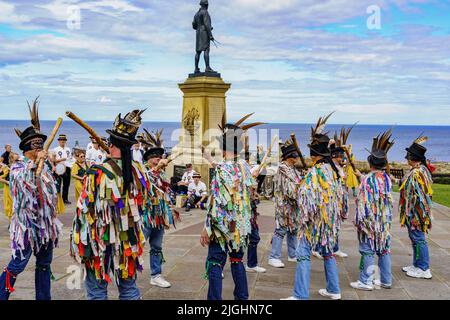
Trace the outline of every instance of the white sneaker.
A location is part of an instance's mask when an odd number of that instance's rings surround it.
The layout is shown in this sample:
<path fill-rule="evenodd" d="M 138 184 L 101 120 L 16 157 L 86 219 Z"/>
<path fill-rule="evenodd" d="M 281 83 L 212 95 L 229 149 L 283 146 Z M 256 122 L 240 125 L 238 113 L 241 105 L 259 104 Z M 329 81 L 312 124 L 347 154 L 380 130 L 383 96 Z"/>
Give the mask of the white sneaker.
<path fill-rule="evenodd" d="M 151 285 L 152 285 L 163 288 L 170 288 L 171 286 L 171 284 L 165 280 L 162 276 L 163 275 L 159 275 L 155 277 L 152 277 L 151 280 Z"/>
<path fill-rule="evenodd" d="M 317 258 L 322 260 L 323 258 L 318 252 L 314 251 L 312 251 L 312 255 Z"/>
<path fill-rule="evenodd" d="M 416 268 L 412 265 L 408 266 L 406 266 L 402 268 L 402 271 L 406 273 L 415 269 Z"/>
<path fill-rule="evenodd" d="M 264 268 L 257 266 L 253 268 L 251 268 L 247 266 L 246 269 L 247 272 L 252 273 L 266 273 L 267 270 Z"/>
<path fill-rule="evenodd" d="M 269 260 L 268 264 L 273 267 L 278 268 L 284 268 L 285 266 L 283 262 L 281 260 L 277 259 L 269 259 Z"/>
<path fill-rule="evenodd" d="M 283 301 L 298 300 L 301 300 L 296 298 L 292 296 L 287 298 L 281 299 L 279 300 Z"/>
<path fill-rule="evenodd" d="M 407 276 L 415 278 L 424 279 L 432 279 L 432 275 L 430 269 L 423 271 L 423 270 L 419 268 L 415 268 L 414 270 L 409 270 L 406 274 Z"/>
<path fill-rule="evenodd" d="M 340 250 L 334 253 L 334 254 L 339 257 L 343 258 L 347 258 L 348 256 L 349 255 L 345 253 Z"/>
<path fill-rule="evenodd" d="M 222 273 L 222 279 L 226 278 L 225 277 L 224 273 Z"/>
<path fill-rule="evenodd" d="M 390 289 L 392 288 L 392 284 L 388 284 L 380 283 L 382 282 L 378 279 L 374 280 L 374 287 L 376 290 L 380 290 L 382 288 L 386 289 Z"/>
<path fill-rule="evenodd" d="M 360 290 L 367 291 L 371 291 L 375 288 L 371 285 L 369 285 L 365 284 L 358 280 L 358 281 L 350 283 L 350 286 L 355 289 Z"/>
<path fill-rule="evenodd" d="M 341 294 L 334 294 L 330 293 L 325 289 L 320 289 L 319 292 L 320 295 L 331 299 L 334 300 L 341 300 Z"/>
<path fill-rule="evenodd" d="M 288 256 L 288 262 L 298 262 L 297 258 L 289 258 Z"/>

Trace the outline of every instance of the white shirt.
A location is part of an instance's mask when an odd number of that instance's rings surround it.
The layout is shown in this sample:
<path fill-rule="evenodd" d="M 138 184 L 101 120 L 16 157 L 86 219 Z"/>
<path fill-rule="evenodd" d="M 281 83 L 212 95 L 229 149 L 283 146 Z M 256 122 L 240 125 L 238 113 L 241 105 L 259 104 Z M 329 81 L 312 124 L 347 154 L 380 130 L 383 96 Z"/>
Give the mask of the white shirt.
<path fill-rule="evenodd" d="M 66 167 L 71 168 L 73 164 L 72 154 L 71 149 L 67 147 L 63 148 L 59 146 L 53 149 L 53 153 L 55 154 L 55 159 L 58 160 L 66 158 L 64 159 L 67 159 L 63 162 Z"/>
<path fill-rule="evenodd" d="M 142 164 L 143 162 L 143 149 L 141 149 L 141 148 L 137 150 L 133 148 L 132 150 L 132 154 L 133 160 Z"/>
<path fill-rule="evenodd" d="M 91 150 L 94 149 L 93 143 L 91 142 L 87 145 L 86 149 L 86 153 L 87 152 Z"/>
<path fill-rule="evenodd" d="M 196 197 L 201 197 L 207 195 L 207 190 L 205 182 L 199 181 L 198 185 L 195 184 L 195 182 L 191 182 L 188 187 L 188 193 L 191 194 L 195 194 Z"/>
<path fill-rule="evenodd" d="M 107 156 L 106 153 L 99 149 L 97 150 L 94 148 L 92 149 L 86 153 L 86 159 L 90 165 L 100 165 L 105 161 Z"/>
<path fill-rule="evenodd" d="M 190 183 L 189 184 L 193 182 L 193 176 L 196 172 L 193 170 L 192 170 L 189 172 L 187 171 L 183 174 L 182 179 L 181 181 L 186 183 Z"/>

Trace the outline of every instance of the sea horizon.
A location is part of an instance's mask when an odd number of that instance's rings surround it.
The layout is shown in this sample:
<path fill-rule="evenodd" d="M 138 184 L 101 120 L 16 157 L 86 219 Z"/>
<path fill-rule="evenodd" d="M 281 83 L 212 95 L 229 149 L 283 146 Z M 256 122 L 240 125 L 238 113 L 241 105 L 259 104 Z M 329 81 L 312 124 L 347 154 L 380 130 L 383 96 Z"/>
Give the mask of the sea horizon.
<path fill-rule="evenodd" d="M 373 137 L 385 130 L 392 128 L 395 144 L 389 155 L 389 161 L 405 162 L 405 149 L 422 133 L 430 138 L 425 145 L 428 149 L 428 158 L 435 162 L 450 162 L 450 126 L 436 125 L 401 125 L 357 124 L 349 138 L 349 144 L 353 144 L 353 151 L 357 160 L 363 161 L 367 159 L 368 152 L 364 149 L 370 149 Z M 275 133 L 283 140 L 289 138 L 292 132 L 296 134 L 301 149 L 305 156 L 309 155 L 308 145 L 310 138 L 310 129 L 313 123 L 271 123 L 257 128 L 264 131 L 258 131 L 258 137 L 266 137 L 258 141 L 251 140 L 251 150 L 255 149 L 257 143 L 267 147 Z M 22 130 L 30 125 L 30 120 L 0 120 L 0 150 L 3 150 L 4 144 L 11 144 L 14 150 L 18 151 L 19 140 L 15 133 L 14 128 Z M 176 145 L 178 141 L 178 135 L 175 131 L 181 127 L 180 122 L 170 121 L 145 121 L 141 127 L 153 130 L 164 128 L 163 137 L 166 147 L 170 148 Z M 59 132 L 68 135 L 69 140 L 68 146 L 73 148 L 77 141 L 81 147 L 85 147 L 89 141 L 87 133 L 78 125 L 66 118 Z M 105 130 L 111 127 L 113 121 L 87 121 L 100 136 L 106 135 Z M 326 129 L 332 138 L 335 131 L 339 132 L 342 127 L 349 127 L 354 124 L 329 124 Z M 56 120 L 41 120 L 42 131 L 49 134 Z M 56 147 L 56 140 L 51 147 Z"/>

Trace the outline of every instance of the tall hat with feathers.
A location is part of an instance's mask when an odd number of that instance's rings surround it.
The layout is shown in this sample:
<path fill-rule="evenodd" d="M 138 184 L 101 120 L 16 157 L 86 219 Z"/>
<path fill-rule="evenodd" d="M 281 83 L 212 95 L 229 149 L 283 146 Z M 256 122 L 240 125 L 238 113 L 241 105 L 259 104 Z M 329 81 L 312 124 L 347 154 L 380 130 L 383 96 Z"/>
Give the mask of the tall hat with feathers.
<path fill-rule="evenodd" d="M 148 159 L 157 157 L 161 158 L 164 154 L 165 150 L 163 146 L 163 141 L 162 137 L 163 129 L 159 130 L 158 130 L 154 133 L 149 132 L 147 129 L 144 129 L 145 133 L 145 136 L 143 140 L 143 143 L 148 146 L 148 148 L 144 155 L 144 161 L 148 161 Z"/>
<path fill-rule="evenodd" d="M 426 161 L 426 157 L 425 155 L 427 151 L 427 148 L 422 145 L 429 140 L 427 136 L 423 136 L 423 132 L 413 143 L 409 148 L 406 148 L 407 154 L 406 159 L 415 161 L 419 161 L 425 163 Z"/>
<path fill-rule="evenodd" d="M 373 142 L 371 151 L 367 150 L 370 154 L 368 158 L 368 163 L 376 168 L 382 169 L 386 167 L 388 163 L 388 159 L 387 156 L 389 151 L 394 144 L 394 140 L 391 140 L 392 136 L 392 129 L 390 129 L 379 135 L 377 137 L 373 138 Z"/>
<path fill-rule="evenodd" d="M 344 146 L 348 145 L 347 144 L 348 138 L 350 134 L 353 129 L 357 124 L 356 122 L 352 127 L 348 128 L 342 127 L 339 136 L 337 132 L 335 132 L 334 137 L 334 142 L 330 144 L 330 149 L 332 156 L 343 155 L 345 152 Z"/>
<path fill-rule="evenodd" d="M 39 97 L 37 97 L 31 106 L 27 100 L 27 102 L 31 119 L 31 126 L 22 131 L 16 128 L 15 131 L 17 135 L 21 141 L 19 146 L 20 150 L 25 151 L 42 148 L 43 144 L 47 139 L 47 136 L 41 132 L 40 122 L 39 117 L 38 111 L 39 107 Z M 31 144 L 31 141 L 37 138 L 42 139 L 37 145 Z"/>
<path fill-rule="evenodd" d="M 334 113 L 334 111 L 325 117 L 320 117 L 315 127 L 311 127 L 311 142 L 308 146 L 311 152 L 311 156 L 317 156 L 328 157 L 331 155 L 329 147 L 330 138 L 328 136 L 328 132 L 324 132 L 325 127 L 328 120 Z"/>
<path fill-rule="evenodd" d="M 300 156 L 298 153 L 297 148 L 291 139 L 288 139 L 281 145 L 282 159 L 285 160 L 289 158 L 299 158 Z"/>
<path fill-rule="evenodd" d="M 120 114 L 117 116 L 115 121 L 111 130 L 105 130 L 110 135 L 110 139 L 111 143 L 119 147 L 125 147 L 130 146 L 137 143 L 136 136 L 140 126 L 142 122 L 142 114 L 146 109 L 142 110 L 135 110 L 128 113 L 123 119 Z"/>
<path fill-rule="evenodd" d="M 235 123 L 233 124 L 225 124 L 224 116 L 222 120 L 222 125 L 219 125 L 220 130 L 222 131 L 222 135 L 216 138 L 220 144 L 223 151 L 232 151 L 236 154 L 241 153 L 244 149 L 244 136 L 247 130 L 254 127 L 265 124 L 266 123 L 258 122 L 243 125 L 243 123 L 255 113 L 252 113 L 245 116 Z"/>

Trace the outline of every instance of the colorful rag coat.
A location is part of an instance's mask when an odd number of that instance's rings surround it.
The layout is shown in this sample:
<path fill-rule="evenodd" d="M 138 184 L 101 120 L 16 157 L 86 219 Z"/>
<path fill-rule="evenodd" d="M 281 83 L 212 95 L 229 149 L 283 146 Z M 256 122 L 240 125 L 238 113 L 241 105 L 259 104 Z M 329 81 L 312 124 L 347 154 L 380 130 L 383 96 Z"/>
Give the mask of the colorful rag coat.
<path fill-rule="evenodd" d="M 433 183 L 431 174 L 428 169 L 423 164 L 419 167 L 411 170 L 404 179 L 400 187 L 400 197 L 399 206 L 400 222 L 402 226 L 406 226 L 414 230 L 419 230 L 425 233 L 432 228 L 432 194 L 433 196 L 432 183 Z"/>
<path fill-rule="evenodd" d="M 179 213 L 171 208 L 171 204 L 170 193 L 171 195 L 170 181 L 164 171 L 156 171 L 150 168 L 146 168 L 149 182 L 150 182 L 150 187 L 148 191 L 148 196 L 146 199 L 146 203 L 144 207 L 143 222 L 146 227 L 150 227 L 158 229 L 164 228 L 169 229 L 171 224 L 176 228 L 176 222 L 180 221 Z"/>
<path fill-rule="evenodd" d="M 248 237 L 251 232 L 251 225 L 250 220 L 252 215 L 251 196 L 251 187 L 256 186 L 256 182 L 252 175 L 249 165 L 243 159 L 236 162 L 228 161 L 218 164 L 215 169 L 211 184 L 211 194 L 208 203 L 208 214 L 205 223 L 205 227 L 212 241 L 217 241 L 221 246 L 223 250 L 228 246 L 228 249 L 238 251 L 242 248 L 246 248 L 248 243 Z"/>
<path fill-rule="evenodd" d="M 116 276 L 125 279 L 134 278 L 138 271 L 143 271 L 143 250 L 145 242 L 142 226 L 143 205 L 150 186 L 144 169 L 141 164 L 134 161 L 132 165 L 133 181 L 127 194 L 123 194 L 122 164 L 120 160 L 109 160 L 101 165 L 95 165 L 87 170 L 82 192 L 77 204 L 77 211 L 73 223 L 71 237 L 71 255 L 78 262 L 84 265 L 86 269 L 94 272 L 98 280 L 111 281 L 109 275 L 112 270 Z"/>
<path fill-rule="evenodd" d="M 392 182 L 387 172 L 376 171 L 370 173 L 362 178 L 356 203 L 356 214 L 355 225 L 357 229 L 359 242 L 368 242 L 373 250 L 378 254 L 383 254 L 390 251 L 391 245 L 391 236 L 390 232 L 391 228 L 393 213 Z"/>
<path fill-rule="evenodd" d="M 340 219 L 340 215 L 342 211 L 342 186 L 335 171 L 333 169 L 329 163 L 320 163 L 313 166 L 308 172 L 304 179 L 299 191 L 299 225 L 300 223 L 299 237 L 305 236 L 307 240 L 315 251 L 328 253 L 332 253 L 335 246 L 339 229 Z"/>
<path fill-rule="evenodd" d="M 274 179 L 274 191 L 275 213 L 277 228 L 285 228 L 291 232 L 295 232 L 298 230 L 299 222 L 299 213 L 298 194 L 300 185 L 302 181 L 302 177 L 300 173 L 296 168 L 288 166 L 285 162 L 281 162 L 279 166 L 278 171 Z"/>
<path fill-rule="evenodd" d="M 56 247 L 62 230 L 62 224 L 57 217 L 57 204 L 58 200 L 56 187 L 56 183 L 48 163 L 45 164 L 40 178 L 36 178 L 37 163 L 25 157 L 22 161 L 18 161 L 13 164 L 10 173 L 10 188 L 13 201 L 13 214 L 10 226 L 10 232 L 11 246 L 13 257 L 16 258 L 19 252 L 21 260 L 23 257 L 23 252 L 30 244 L 34 250 L 35 254 L 38 254 L 42 248 L 46 248 L 50 244 Z"/>
<path fill-rule="evenodd" d="M 341 222 L 347 219 L 349 214 L 349 194 L 348 189 L 346 184 L 347 178 L 347 176 L 344 170 L 341 166 L 336 164 L 337 169 L 338 168 L 339 172 L 339 176 L 338 180 L 342 187 L 341 189 L 342 191 L 342 210 L 340 216 L 340 222 Z"/>

